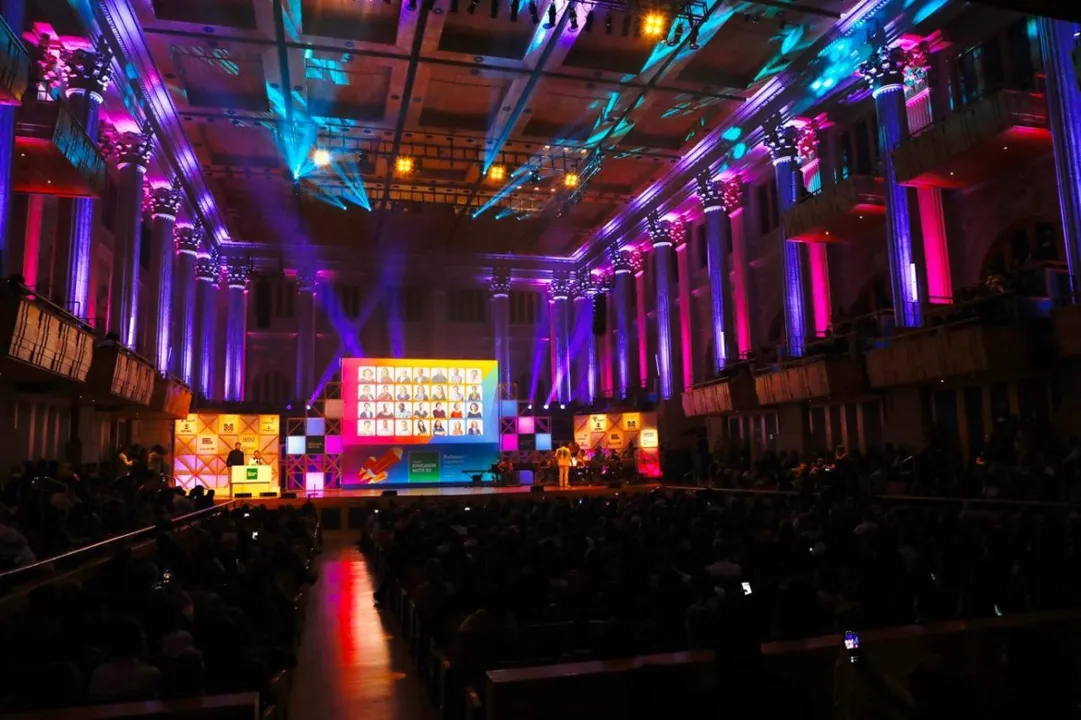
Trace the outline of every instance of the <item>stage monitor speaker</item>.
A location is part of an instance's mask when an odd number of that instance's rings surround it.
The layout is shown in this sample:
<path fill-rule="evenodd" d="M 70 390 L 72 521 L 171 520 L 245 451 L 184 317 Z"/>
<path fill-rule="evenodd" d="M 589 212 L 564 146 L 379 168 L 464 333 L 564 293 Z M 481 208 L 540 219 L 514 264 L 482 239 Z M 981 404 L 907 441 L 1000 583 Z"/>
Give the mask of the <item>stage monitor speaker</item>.
<path fill-rule="evenodd" d="M 248 492 L 242 492 L 238 493 L 234 493 L 233 496 L 234 499 L 247 499 L 253 497 L 252 493 Z"/>
<path fill-rule="evenodd" d="M 602 336 L 606 334 L 607 330 L 607 294 L 598 292 L 593 297 L 593 304 L 592 331 L 595 336 Z"/>
<path fill-rule="evenodd" d="M 381 496 L 386 497 L 396 497 L 399 493 L 395 490 L 385 490 L 381 492 Z"/>
<path fill-rule="evenodd" d="M 541 485 L 532 485 L 530 488 L 530 492 L 533 493 L 539 493 L 544 491 L 544 487 Z"/>
<path fill-rule="evenodd" d="M 262 498 L 273 498 L 278 496 L 278 493 L 271 491 L 266 492 L 260 492 L 259 497 Z"/>
<path fill-rule="evenodd" d="M 281 493 L 280 497 L 283 499 L 296 499 L 298 494 L 294 491 L 287 491 Z"/>

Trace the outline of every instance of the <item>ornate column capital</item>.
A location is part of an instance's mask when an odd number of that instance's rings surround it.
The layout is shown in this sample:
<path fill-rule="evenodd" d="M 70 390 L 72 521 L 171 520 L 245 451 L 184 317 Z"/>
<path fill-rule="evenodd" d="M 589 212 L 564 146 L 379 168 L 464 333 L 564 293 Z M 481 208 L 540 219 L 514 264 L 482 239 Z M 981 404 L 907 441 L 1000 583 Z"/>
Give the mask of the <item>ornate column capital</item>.
<path fill-rule="evenodd" d="M 202 255 L 198 257 L 195 270 L 197 280 L 216 284 L 220 278 L 220 264 L 217 258 L 211 255 Z"/>
<path fill-rule="evenodd" d="M 149 192 L 147 206 L 152 218 L 165 217 L 176 220 L 183 201 L 183 196 L 179 188 L 175 185 L 154 188 Z"/>
<path fill-rule="evenodd" d="M 511 282 L 509 274 L 502 273 L 493 275 L 489 283 L 489 290 L 491 298 L 505 298 L 509 297 Z"/>
<path fill-rule="evenodd" d="M 148 168 L 153 148 L 153 138 L 149 132 L 131 132 L 119 133 L 112 125 L 102 124 L 99 133 L 98 143 L 103 156 L 115 162 L 118 168 L 133 165 L 144 171 Z"/>
<path fill-rule="evenodd" d="M 229 289 L 246 289 L 251 273 L 251 265 L 248 259 L 232 258 L 226 261 L 225 272 L 225 281 Z"/>
<path fill-rule="evenodd" d="M 570 279 L 565 277 L 558 277 L 552 279 L 548 285 L 548 289 L 551 300 L 566 300 L 571 296 L 572 286 Z"/>
<path fill-rule="evenodd" d="M 176 248 L 179 254 L 188 254 L 194 256 L 198 256 L 204 235 L 203 231 L 200 225 L 185 225 L 177 226 L 174 230 L 174 236 Z"/>
<path fill-rule="evenodd" d="M 873 96 L 887 88 L 898 86 L 903 86 L 906 54 L 902 47 L 889 47 L 883 30 L 880 26 L 872 35 L 871 42 L 873 49 L 869 58 L 858 66 L 857 73 L 871 85 Z"/>
<path fill-rule="evenodd" d="M 819 128 L 816 122 L 812 121 L 800 128 L 798 132 L 797 145 L 797 151 L 799 162 L 805 165 L 813 161 L 818 159 L 818 149 L 819 139 L 818 132 Z"/>
<path fill-rule="evenodd" d="M 68 79 L 66 93 L 70 95 L 80 92 L 86 92 L 96 96 L 101 102 L 111 79 L 111 64 L 113 56 L 104 39 L 99 37 L 94 50 L 79 49 L 71 52 L 68 58 Z"/>
<path fill-rule="evenodd" d="M 659 215 L 655 211 L 650 213 L 647 219 L 647 225 L 648 233 L 651 243 L 654 248 L 667 247 L 671 247 L 674 242 L 673 228 L 670 222 L 660 219 Z"/>
<path fill-rule="evenodd" d="M 632 274 L 638 271 L 641 266 L 641 258 L 636 252 L 621 249 L 614 245 L 608 249 L 609 262 L 613 271 L 613 275 L 628 274 Z"/>
<path fill-rule="evenodd" d="M 721 183 L 720 190 L 722 197 L 722 203 L 726 212 L 731 215 L 742 208 L 743 194 L 744 185 L 742 181 L 739 177 L 734 177 Z"/>
<path fill-rule="evenodd" d="M 931 52 L 930 45 L 927 41 L 923 41 L 905 51 L 905 61 L 903 74 L 906 91 L 910 94 L 914 95 L 928 89 L 928 76 L 931 64 Z"/>
<path fill-rule="evenodd" d="M 764 142 L 771 155 L 774 164 L 789 160 L 795 160 L 798 156 L 798 150 L 799 132 L 795 126 L 783 123 L 778 116 L 764 125 L 763 130 L 766 136 Z"/>
<path fill-rule="evenodd" d="M 572 282 L 571 289 L 571 295 L 574 300 L 591 297 L 597 292 L 592 275 L 587 272 L 576 274 Z"/>
<path fill-rule="evenodd" d="M 33 77 L 35 84 L 35 96 L 38 101 L 54 101 L 62 93 L 69 83 L 70 73 L 68 62 L 68 54 L 60 45 L 53 42 L 51 37 L 47 35 L 41 35 L 37 45 L 29 49 L 31 59 L 35 66 Z"/>
<path fill-rule="evenodd" d="M 318 273 L 315 269 L 308 267 L 297 269 L 296 275 L 297 289 L 298 292 L 314 292 L 318 277 Z"/>
<path fill-rule="evenodd" d="M 696 177 L 696 191 L 703 208 L 703 212 L 708 213 L 725 210 L 722 193 L 717 184 L 713 182 L 708 171 L 704 171 Z"/>

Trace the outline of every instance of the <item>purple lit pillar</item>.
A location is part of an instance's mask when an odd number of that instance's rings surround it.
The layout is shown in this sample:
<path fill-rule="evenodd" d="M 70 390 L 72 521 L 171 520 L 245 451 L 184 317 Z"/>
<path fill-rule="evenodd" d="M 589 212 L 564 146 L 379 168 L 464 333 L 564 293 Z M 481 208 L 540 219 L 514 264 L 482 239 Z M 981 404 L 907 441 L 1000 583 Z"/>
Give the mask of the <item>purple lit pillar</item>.
<path fill-rule="evenodd" d="M 559 403 L 564 404 L 571 400 L 571 379 L 569 342 L 570 320 L 570 281 L 564 278 L 556 278 L 548 285 L 551 298 L 553 336 L 552 341 L 554 347 L 553 387 L 555 397 Z"/>
<path fill-rule="evenodd" d="M 616 351 L 617 399 L 624 399 L 628 397 L 631 380 L 630 353 L 631 287 L 634 268 L 629 254 L 614 248 L 610 254 L 610 260 L 613 271 L 613 283 L 612 296 L 616 320 Z"/>
<path fill-rule="evenodd" d="M 908 133 L 904 79 L 905 53 L 902 49 L 888 47 L 880 30 L 871 41 L 875 47 L 869 60 L 859 65 L 858 72 L 871 85 L 878 122 L 878 143 L 882 165 L 887 221 L 887 245 L 895 323 L 901 327 L 918 327 L 921 323 L 922 311 L 911 227 L 907 189 L 897 183 L 892 154 L 893 149 Z"/>
<path fill-rule="evenodd" d="M 491 325 L 494 357 L 498 366 L 498 383 L 501 387 L 500 399 L 517 399 L 517 394 L 512 391 L 510 360 L 510 310 L 509 306 L 510 278 L 506 275 L 497 275 L 492 277 L 489 287 L 491 300 Z"/>
<path fill-rule="evenodd" d="M 660 220 L 654 212 L 648 220 L 649 235 L 654 254 L 654 270 L 656 278 L 656 297 L 657 347 L 658 355 L 660 396 L 662 400 L 669 400 L 672 396 L 672 364 L 670 299 L 673 255 L 673 244 L 671 223 Z"/>
<path fill-rule="evenodd" d="M 99 110 L 111 76 L 112 55 L 103 40 L 99 40 L 95 51 L 77 50 L 72 53 L 68 62 L 69 79 L 66 94 L 69 110 L 91 139 L 96 140 L 98 136 Z M 88 306 L 90 283 L 94 220 L 94 198 L 76 198 L 70 202 L 71 214 L 67 252 L 67 290 L 65 300 L 68 309 L 75 315 L 83 319 L 90 318 L 91 310 Z"/>
<path fill-rule="evenodd" d="M 135 351 L 138 337 L 139 283 L 144 180 L 153 145 L 149 133 L 125 133 L 116 138 L 117 175 L 116 224 L 114 234 L 113 275 L 113 297 L 119 300 L 111 307 L 109 330 L 117 334 L 123 344 Z"/>
<path fill-rule="evenodd" d="M 305 268 L 297 271 L 297 297 L 296 306 L 297 328 L 297 351 L 294 398 L 299 401 L 308 401 L 315 388 L 315 326 L 316 322 L 314 297 L 317 274 L 313 269 Z"/>
<path fill-rule="evenodd" d="M 196 320 L 200 327 L 200 332 L 195 336 L 194 353 L 195 376 L 198 391 L 206 400 L 216 400 L 218 351 L 216 347 L 218 310 L 217 294 L 220 275 L 220 265 L 214 257 L 199 257 L 196 266 Z"/>
<path fill-rule="evenodd" d="M 592 328 L 593 286 L 587 274 L 584 280 L 578 280 L 573 286 L 574 320 L 574 340 L 572 344 L 572 362 L 575 369 L 575 377 L 574 396 L 577 401 L 584 404 L 591 404 L 596 396 L 596 371 L 595 344 Z"/>
<path fill-rule="evenodd" d="M 729 331 L 732 314 L 729 309 L 728 288 L 729 280 L 728 251 L 728 224 L 723 194 L 720 188 L 712 182 L 707 172 L 697 178 L 697 193 L 702 205 L 705 217 L 706 237 L 706 248 L 711 305 L 710 320 L 713 349 L 713 372 L 720 372 L 728 363 L 730 358 L 738 356 L 738 351 L 733 344 L 735 333 Z"/>
<path fill-rule="evenodd" d="M 801 244 L 787 241 L 782 223 L 781 238 L 783 245 L 784 301 L 787 354 L 791 357 L 801 357 L 805 352 L 807 316 L 805 280 L 805 253 Z M 782 215 L 797 202 L 800 179 L 798 160 L 798 132 L 795 126 L 778 123 L 766 128 L 766 144 L 772 155 L 778 198 L 779 211 Z"/>
<path fill-rule="evenodd" d="M 182 200 L 180 190 L 175 187 L 158 187 L 152 192 L 150 205 L 152 244 L 156 257 L 155 265 L 157 272 L 157 303 L 155 323 L 155 358 L 158 371 L 164 374 L 175 370 L 184 348 L 184 338 L 172 335 L 175 262 L 177 250 L 174 238 L 176 220 Z"/>
<path fill-rule="evenodd" d="M 242 402 L 244 398 L 244 381 L 246 334 L 246 297 L 250 266 L 246 260 L 233 259 L 227 265 L 226 274 L 227 298 L 225 368 L 225 401 Z"/>
<path fill-rule="evenodd" d="M 1072 54 L 1078 51 L 1075 23 L 1047 18 L 1038 18 L 1037 24 L 1047 88 L 1047 102 L 1053 145 L 1064 244 L 1074 294 L 1081 290 L 1081 184 L 1081 92 Z"/>
<path fill-rule="evenodd" d="M 175 243 L 176 259 L 173 305 L 175 309 L 170 318 L 171 327 L 169 332 L 172 344 L 170 356 L 171 372 L 193 388 L 200 389 L 202 366 L 196 372 L 196 364 L 202 362 L 198 349 L 202 339 L 199 309 L 199 299 L 197 285 L 199 254 L 202 237 L 201 227 L 186 225 L 175 228 L 173 235 Z M 162 251 L 168 252 L 163 246 Z"/>
<path fill-rule="evenodd" d="M 12 240 L 8 237 L 11 218 L 12 179 L 12 163 L 14 154 L 16 105 L 0 106 L 0 255 L 6 265 L 5 274 L 22 274 L 21 264 L 16 266 L 12 260 Z M 0 12 L 16 37 L 21 38 L 24 24 L 25 0 L 0 0 Z"/>

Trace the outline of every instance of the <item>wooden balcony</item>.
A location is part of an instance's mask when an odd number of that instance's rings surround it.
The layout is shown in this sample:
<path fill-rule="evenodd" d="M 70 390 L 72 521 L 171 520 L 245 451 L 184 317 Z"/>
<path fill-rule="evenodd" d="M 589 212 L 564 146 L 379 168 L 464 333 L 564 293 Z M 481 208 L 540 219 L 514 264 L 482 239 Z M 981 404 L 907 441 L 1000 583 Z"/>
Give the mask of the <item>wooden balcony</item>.
<path fill-rule="evenodd" d="M 1029 342 L 1021 325 L 988 326 L 975 324 L 942 328 L 899 337 L 886 347 L 867 353 L 867 372 L 873 389 L 904 385 L 916 385 L 962 378 L 977 379 L 1024 375 L 1030 371 Z"/>
<path fill-rule="evenodd" d="M 91 329 L 62 309 L 31 293 L 26 288 L 11 283 L 0 286 L 0 347 L 7 348 L 0 358 L 0 367 L 5 378 L 22 383 L 42 383 L 55 392 L 58 379 L 81 383 L 86 380 L 94 352 L 94 336 Z"/>
<path fill-rule="evenodd" d="M 0 16 L 0 105 L 19 105 L 28 86 L 29 70 L 29 54 L 18 36 L 10 27 L 4 19 Z"/>
<path fill-rule="evenodd" d="M 730 378 L 692 389 L 683 393 L 682 398 L 684 414 L 687 417 L 724 414 L 752 410 L 759 407 L 753 379 L 750 374 L 740 373 Z"/>
<path fill-rule="evenodd" d="M 848 177 L 832 185 L 824 186 L 821 191 L 805 198 L 782 215 L 782 224 L 788 240 L 811 243 L 846 242 L 873 228 L 884 226 L 885 206 L 882 178 L 861 175 Z"/>
<path fill-rule="evenodd" d="M 849 357 L 823 357 L 802 359 L 795 364 L 760 373 L 755 379 L 756 393 L 760 405 L 772 405 L 828 398 L 838 398 L 858 396 L 866 392 L 867 386 L 862 361 Z"/>
<path fill-rule="evenodd" d="M 64 197 L 100 197 L 104 187 L 106 164 L 98 148 L 62 102 L 54 102 L 33 100 L 21 105 L 16 114 L 16 138 L 13 168 L 14 189 L 19 192 L 47 194 Z"/>
<path fill-rule="evenodd" d="M 133 405 L 143 407 L 149 406 L 154 391 L 156 371 L 151 363 L 123 347 L 115 344 L 106 344 L 96 348 L 93 361 L 87 381 L 89 394 L 96 403 L 109 406 L 124 407 Z"/>
<path fill-rule="evenodd" d="M 1030 161 L 1033 155 L 1052 151 L 1046 103 L 1043 95 L 1021 91 L 1004 89 L 960 108 L 943 120 L 932 125 L 898 144 L 892 154 L 897 178 L 902 185 L 958 189 L 972 186 Z"/>

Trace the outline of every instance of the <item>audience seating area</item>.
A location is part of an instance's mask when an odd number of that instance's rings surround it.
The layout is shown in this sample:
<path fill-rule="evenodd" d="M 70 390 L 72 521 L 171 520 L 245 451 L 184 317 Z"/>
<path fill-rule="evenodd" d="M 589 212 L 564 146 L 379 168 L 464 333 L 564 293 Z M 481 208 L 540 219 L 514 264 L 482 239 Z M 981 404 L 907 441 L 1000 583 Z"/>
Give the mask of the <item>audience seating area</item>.
<path fill-rule="evenodd" d="M 5 691 L 0 696 L 0 712 L 67 720 L 92 717 L 251 718 L 256 713 L 266 720 L 286 717 L 292 673 L 304 615 L 305 587 L 316 579 L 310 562 L 320 543 L 314 507 L 269 509 L 228 503 L 180 533 L 160 524 L 152 545 L 125 546 L 81 583 L 68 574 L 26 590 L 26 609 L 3 617 Z"/>

